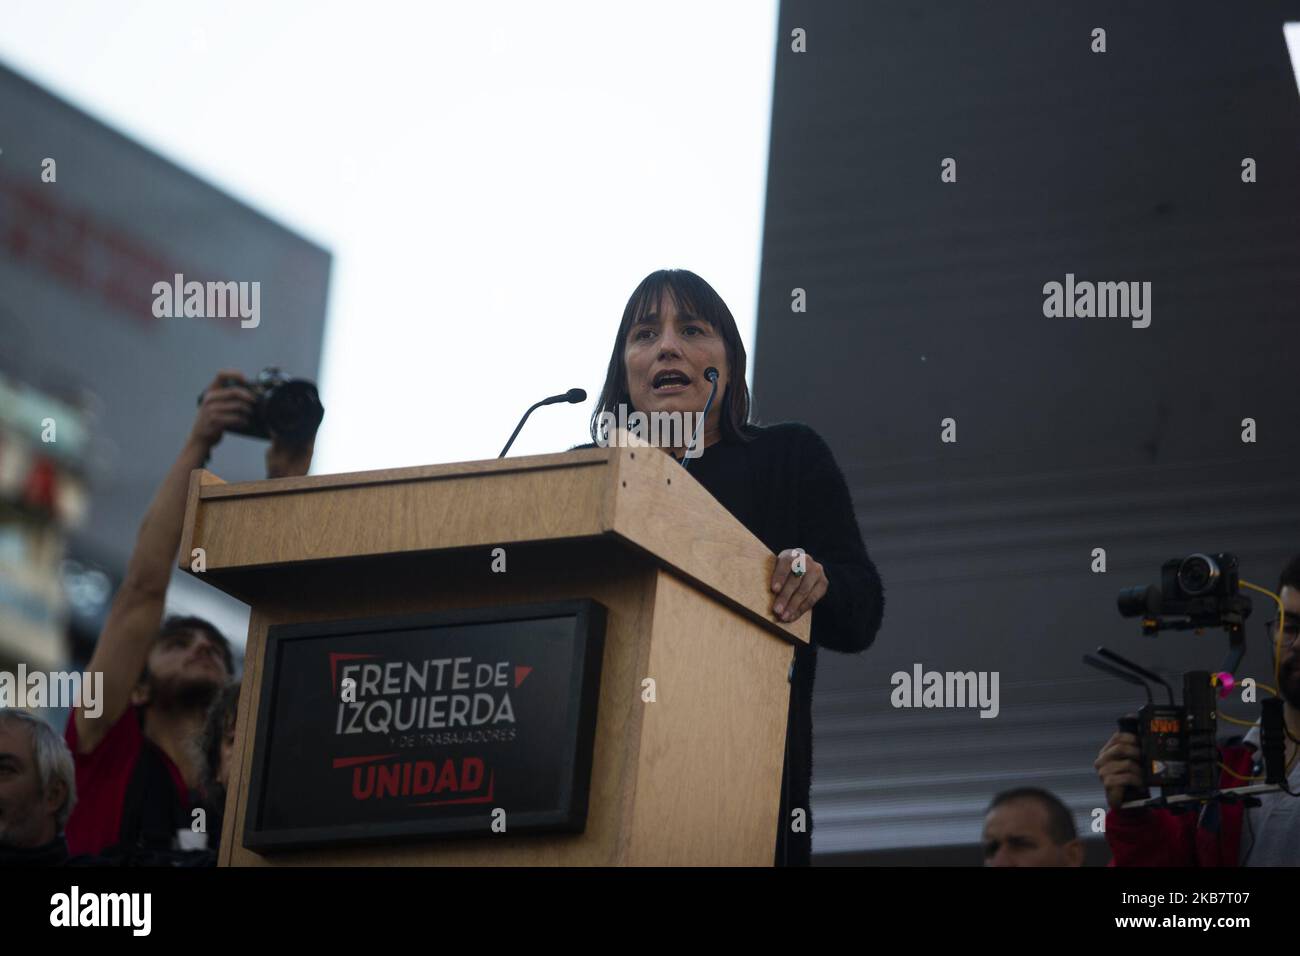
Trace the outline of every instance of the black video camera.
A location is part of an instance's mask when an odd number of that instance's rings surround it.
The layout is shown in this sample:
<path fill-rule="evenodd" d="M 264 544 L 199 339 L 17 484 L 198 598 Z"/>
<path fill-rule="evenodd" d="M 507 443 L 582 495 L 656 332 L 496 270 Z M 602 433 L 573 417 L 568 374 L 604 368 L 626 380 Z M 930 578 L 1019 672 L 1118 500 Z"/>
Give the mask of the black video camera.
<path fill-rule="evenodd" d="M 1238 628 L 1251 611 L 1251 600 L 1239 594 L 1239 565 L 1237 557 L 1230 553 L 1209 554 L 1198 553 L 1165 562 L 1161 569 L 1161 585 L 1136 586 L 1122 590 L 1118 597 L 1119 612 L 1126 617 L 1142 616 L 1143 634 L 1150 635 L 1168 629 L 1181 630 L 1223 626 L 1230 629 Z"/>
<path fill-rule="evenodd" d="M 254 403 L 248 424 L 242 427 L 228 429 L 233 433 L 266 440 L 281 438 L 294 445 L 304 444 L 313 439 L 323 418 L 324 412 L 315 384 L 305 379 L 290 379 L 275 367 L 268 367 L 262 371 L 256 380 L 246 383 L 234 378 L 225 378 L 220 381 L 221 387 L 243 387 L 254 395 Z M 205 393 L 198 396 L 201 405 Z"/>

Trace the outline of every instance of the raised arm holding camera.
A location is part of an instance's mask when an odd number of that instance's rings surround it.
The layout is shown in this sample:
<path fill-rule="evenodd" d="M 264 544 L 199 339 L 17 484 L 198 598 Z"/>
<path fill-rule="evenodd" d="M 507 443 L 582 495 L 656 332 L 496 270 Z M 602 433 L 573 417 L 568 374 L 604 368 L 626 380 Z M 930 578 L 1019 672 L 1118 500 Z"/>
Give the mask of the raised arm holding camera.
<path fill-rule="evenodd" d="M 233 675 L 233 661 L 228 642 L 211 623 L 194 617 L 163 620 L 168 585 L 177 560 L 191 471 L 202 466 L 227 431 L 253 435 L 260 424 L 270 441 L 266 457 L 268 478 L 305 475 L 310 467 L 318 413 L 310 426 L 287 435 L 265 428 L 266 394 L 234 370 L 223 370 L 203 394 L 193 427 L 146 512 L 122 583 L 116 594 L 88 667 L 103 674 L 103 708 L 97 719 L 78 708 L 69 721 L 65 736 L 75 760 L 78 802 L 66 829 L 72 854 L 108 852 L 130 858 L 140 853 L 189 848 L 176 834 L 191 830 L 191 808 L 197 805 L 204 767 L 195 743 L 203 728 L 209 705 Z"/>

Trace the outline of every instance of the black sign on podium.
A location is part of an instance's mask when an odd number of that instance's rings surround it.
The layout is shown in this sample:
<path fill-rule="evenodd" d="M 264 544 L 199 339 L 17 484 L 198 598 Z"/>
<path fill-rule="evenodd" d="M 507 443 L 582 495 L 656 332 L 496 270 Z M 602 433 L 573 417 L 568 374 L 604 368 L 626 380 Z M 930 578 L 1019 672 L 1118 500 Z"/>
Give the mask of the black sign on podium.
<path fill-rule="evenodd" d="M 582 831 L 585 826 L 605 626 L 605 608 L 592 600 L 575 601 L 269 627 L 266 645 L 266 669 L 254 747 L 244 846 L 258 851 L 401 838 L 489 835 L 495 832 Z"/>

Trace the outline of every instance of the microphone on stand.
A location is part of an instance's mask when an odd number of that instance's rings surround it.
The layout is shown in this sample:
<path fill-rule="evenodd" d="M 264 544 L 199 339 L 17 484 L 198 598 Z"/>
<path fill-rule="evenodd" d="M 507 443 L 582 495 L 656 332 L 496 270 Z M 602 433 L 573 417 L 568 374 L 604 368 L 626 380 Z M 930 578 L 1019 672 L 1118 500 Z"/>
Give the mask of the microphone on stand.
<path fill-rule="evenodd" d="M 588 398 L 585 390 L 578 388 L 573 388 L 562 394 L 554 395 L 537 402 L 526 411 L 498 457 L 503 458 L 507 453 L 526 421 L 533 411 L 542 406 L 559 403 L 565 403 L 578 404 L 583 402 Z"/>
<path fill-rule="evenodd" d="M 684 469 L 688 468 L 689 457 L 688 453 L 696 447 L 701 437 L 702 430 L 706 419 L 717 392 L 719 374 L 716 367 L 710 366 L 705 371 L 704 375 L 712 384 L 711 391 L 703 412 L 697 425 L 691 443 L 683 456 L 681 463 Z"/>

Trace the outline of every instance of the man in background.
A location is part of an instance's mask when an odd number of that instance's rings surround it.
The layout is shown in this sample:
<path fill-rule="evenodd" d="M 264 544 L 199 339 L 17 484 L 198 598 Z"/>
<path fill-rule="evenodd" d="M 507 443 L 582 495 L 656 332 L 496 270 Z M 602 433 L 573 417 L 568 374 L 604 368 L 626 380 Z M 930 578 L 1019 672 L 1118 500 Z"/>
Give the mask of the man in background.
<path fill-rule="evenodd" d="M 982 839 L 985 866 L 1004 867 L 1082 867 L 1085 854 L 1084 846 L 1078 837 L 1072 814 L 1062 801 L 1050 792 L 1039 788 L 1026 787 L 1005 791 L 994 797 L 986 813 Z"/>
<path fill-rule="evenodd" d="M 63 741 L 45 721 L 22 710 L 0 708 L 0 866 L 58 866 L 68 861 L 68 851 L 63 831 L 76 800 L 75 775 L 72 757 Z"/>

